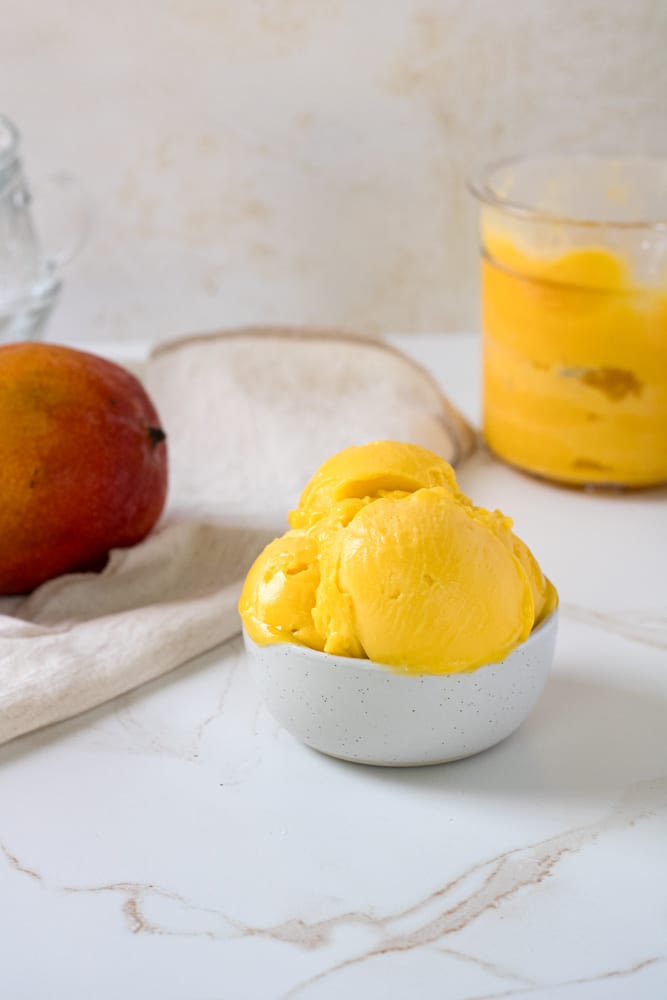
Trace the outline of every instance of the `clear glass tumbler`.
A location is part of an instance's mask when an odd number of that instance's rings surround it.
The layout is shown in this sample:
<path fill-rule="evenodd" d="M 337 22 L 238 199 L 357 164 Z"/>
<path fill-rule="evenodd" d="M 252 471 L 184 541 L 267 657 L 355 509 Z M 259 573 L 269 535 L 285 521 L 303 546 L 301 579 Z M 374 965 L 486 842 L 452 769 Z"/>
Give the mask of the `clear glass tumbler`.
<path fill-rule="evenodd" d="M 72 176 L 63 171 L 54 172 L 42 182 L 42 193 L 39 198 L 42 223 L 52 220 L 46 230 L 54 229 L 58 248 L 45 245 L 34 219 L 32 197 L 19 154 L 20 137 L 16 126 L 4 116 L 0 114 L 0 343 L 38 337 L 59 295 L 62 283 L 62 270 L 82 245 L 89 223 L 89 214 L 83 191 Z"/>
<path fill-rule="evenodd" d="M 539 156 L 505 161 L 485 168 L 470 186 L 480 203 L 483 353 L 483 426 L 487 444 L 500 458 L 525 471 L 566 484 L 632 487 L 645 487 L 667 481 L 667 157 L 582 155 Z"/>

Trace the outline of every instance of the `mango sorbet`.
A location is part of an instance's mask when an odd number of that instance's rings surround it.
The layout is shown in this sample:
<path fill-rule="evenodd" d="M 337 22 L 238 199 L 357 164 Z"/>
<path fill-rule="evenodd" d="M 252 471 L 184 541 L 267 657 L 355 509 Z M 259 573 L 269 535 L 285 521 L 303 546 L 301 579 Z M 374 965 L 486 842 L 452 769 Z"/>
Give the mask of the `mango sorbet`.
<path fill-rule="evenodd" d="M 344 450 L 324 463 L 305 487 L 298 508 L 289 514 L 290 530 L 265 548 L 249 571 L 238 607 L 248 634 L 257 645 L 292 642 L 336 655 L 368 658 L 407 673 L 441 674 L 469 671 L 487 663 L 499 661 L 527 636 L 557 605 L 557 595 L 525 544 L 512 533 L 512 521 L 499 512 L 477 507 L 460 491 L 451 465 L 420 446 L 391 441 L 380 441 Z"/>
<path fill-rule="evenodd" d="M 667 481 L 667 287 L 645 287 L 635 280 L 623 258 L 601 247 L 583 247 L 549 258 L 519 248 L 509 239 L 488 229 L 483 232 L 485 251 L 482 266 L 482 300 L 484 339 L 484 434 L 491 449 L 503 459 L 531 472 L 566 483 L 645 486 Z"/>

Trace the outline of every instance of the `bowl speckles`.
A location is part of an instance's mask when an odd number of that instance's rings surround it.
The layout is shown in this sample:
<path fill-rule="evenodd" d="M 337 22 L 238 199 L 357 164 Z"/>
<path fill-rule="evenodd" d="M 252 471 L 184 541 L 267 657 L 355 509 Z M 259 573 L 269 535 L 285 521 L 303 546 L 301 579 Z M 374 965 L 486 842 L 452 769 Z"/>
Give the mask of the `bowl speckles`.
<path fill-rule="evenodd" d="M 500 663 L 487 665 L 467 674 L 415 675 L 395 673 L 390 668 L 367 660 L 333 656 L 290 643 L 258 646 L 243 632 L 251 672 L 269 710 L 280 723 L 300 741 L 324 753 L 350 761 L 384 766 L 410 766 L 440 763 L 463 758 L 489 748 L 514 732 L 533 710 L 543 690 L 553 660 L 558 620 L 557 609 Z"/>

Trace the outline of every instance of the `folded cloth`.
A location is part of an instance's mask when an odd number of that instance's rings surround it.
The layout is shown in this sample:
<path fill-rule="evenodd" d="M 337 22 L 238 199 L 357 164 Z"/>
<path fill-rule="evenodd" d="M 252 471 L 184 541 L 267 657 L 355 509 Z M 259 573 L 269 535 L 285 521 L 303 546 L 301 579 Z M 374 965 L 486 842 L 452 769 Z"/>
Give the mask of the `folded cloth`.
<path fill-rule="evenodd" d="M 335 333 L 279 328 L 253 328 L 185 338 L 157 346 L 140 374 L 158 410 L 169 441 L 170 491 L 165 517 L 147 539 L 132 548 L 113 551 L 103 572 L 68 574 L 48 582 L 0 614 L 0 742 L 79 713 L 153 679 L 240 632 L 236 603 L 247 568 L 269 539 L 285 531 L 287 511 L 295 506 L 306 480 L 327 457 L 346 446 L 383 438 L 420 443 L 456 464 L 474 449 L 474 433 L 424 369 L 384 342 Z"/>

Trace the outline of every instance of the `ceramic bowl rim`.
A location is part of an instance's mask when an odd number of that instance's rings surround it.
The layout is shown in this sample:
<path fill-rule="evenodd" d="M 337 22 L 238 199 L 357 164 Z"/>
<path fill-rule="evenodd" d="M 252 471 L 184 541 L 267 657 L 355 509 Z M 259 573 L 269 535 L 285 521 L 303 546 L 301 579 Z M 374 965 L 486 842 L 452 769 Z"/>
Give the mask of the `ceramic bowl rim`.
<path fill-rule="evenodd" d="M 416 679 L 433 678 L 443 680 L 475 676 L 482 670 L 505 663 L 518 651 L 527 649 L 539 642 L 544 633 L 556 626 L 558 620 L 559 606 L 557 605 L 531 632 L 526 638 L 507 653 L 502 659 L 491 661 L 471 670 L 443 673 L 415 672 L 404 672 L 389 665 L 362 658 L 326 653 L 307 646 L 289 642 L 270 643 L 262 645 L 252 640 L 243 625 L 242 630 L 244 640 L 251 650 L 263 651 L 285 649 L 304 660 L 325 666 L 341 660 L 361 671 L 373 673 L 381 672 L 395 677 Z"/>

